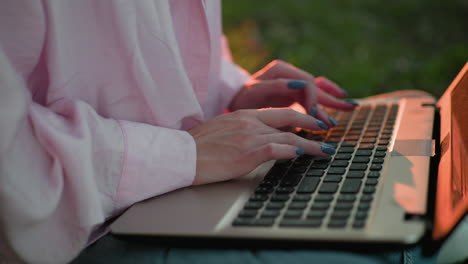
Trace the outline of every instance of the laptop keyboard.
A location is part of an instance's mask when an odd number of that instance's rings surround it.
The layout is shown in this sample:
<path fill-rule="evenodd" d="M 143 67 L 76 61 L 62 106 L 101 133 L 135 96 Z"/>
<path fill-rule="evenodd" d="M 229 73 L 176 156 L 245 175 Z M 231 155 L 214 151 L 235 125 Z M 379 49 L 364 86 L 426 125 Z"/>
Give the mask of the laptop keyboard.
<path fill-rule="evenodd" d="M 336 153 L 330 157 L 320 158 L 307 155 L 303 155 L 294 159 L 277 161 L 256 189 L 233 222 L 233 226 L 252 227 L 258 226 L 269 227 L 276 226 L 282 228 L 299 227 L 345 229 L 362 229 L 366 226 L 366 222 L 377 189 L 382 168 L 392 134 L 399 105 L 394 104 L 386 105 L 368 105 L 360 106 L 351 112 L 328 112 L 335 117 L 340 125 L 332 128 L 328 131 L 300 131 L 299 135 L 306 138 L 327 143 L 336 147 Z"/>

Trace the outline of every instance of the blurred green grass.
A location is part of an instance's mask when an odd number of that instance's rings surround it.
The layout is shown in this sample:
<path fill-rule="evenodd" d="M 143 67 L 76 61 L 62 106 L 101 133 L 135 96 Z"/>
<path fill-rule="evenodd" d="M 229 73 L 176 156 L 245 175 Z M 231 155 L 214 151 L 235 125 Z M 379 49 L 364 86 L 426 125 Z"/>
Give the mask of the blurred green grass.
<path fill-rule="evenodd" d="M 234 58 L 238 64 L 253 73 L 275 58 L 287 61 L 310 72 L 316 76 L 327 76 L 349 91 L 352 97 L 361 97 L 373 94 L 402 89 L 418 89 L 427 91 L 436 96 L 440 96 L 456 74 L 468 60 L 468 0 L 403 0 L 385 1 L 363 0 L 358 1 L 346 0 L 313 1 L 303 0 L 275 1 L 223 0 L 223 19 L 225 33 L 229 39 Z"/>

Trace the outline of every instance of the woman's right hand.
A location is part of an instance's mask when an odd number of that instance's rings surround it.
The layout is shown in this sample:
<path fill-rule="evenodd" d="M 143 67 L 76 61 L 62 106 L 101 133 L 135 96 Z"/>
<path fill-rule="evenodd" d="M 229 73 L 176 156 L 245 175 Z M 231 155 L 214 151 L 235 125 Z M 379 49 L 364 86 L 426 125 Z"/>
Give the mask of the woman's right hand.
<path fill-rule="evenodd" d="M 204 123 L 193 128 L 188 131 L 193 137 L 196 143 L 197 155 L 196 175 L 193 184 L 198 185 L 228 180 L 242 176 L 252 171 L 259 165 L 269 160 L 290 159 L 303 154 L 319 156 L 326 156 L 335 152 L 334 147 L 327 144 L 309 140 L 298 136 L 290 132 L 284 132 L 280 129 L 292 127 L 297 127 L 315 130 L 327 129 L 326 125 L 312 116 L 300 113 L 288 108 L 270 108 L 254 110 L 240 110 L 230 113 L 220 115 Z"/>

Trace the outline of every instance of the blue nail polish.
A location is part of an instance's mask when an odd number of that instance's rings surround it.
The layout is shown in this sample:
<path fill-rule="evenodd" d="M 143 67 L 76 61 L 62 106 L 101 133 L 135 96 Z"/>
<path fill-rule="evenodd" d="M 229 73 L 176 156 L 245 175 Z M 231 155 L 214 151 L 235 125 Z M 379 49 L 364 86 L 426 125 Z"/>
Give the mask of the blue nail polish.
<path fill-rule="evenodd" d="M 328 119 L 330 122 L 330 124 L 331 122 L 333 126 L 337 126 L 338 124 L 338 122 L 332 117 L 328 117 Z"/>
<path fill-rule="evenodd" d="M 318 116 L 317 115 L 317 108 L 316 107 L 312 107 L 310 110 L 309 114 L 314 117 Z"/>
<path fill-rule="evenodd" d="M 355 106 L 359 106 L 359 105 L 356 101 L 352 100 L 346 100 L 344 101 Z"/>
<path fill-rule="evenodd" d="M 324 151 L 324 153 L 332 155 L 333 154 L 336 152 L 336 149 L 331 145 L 325 143 L 321 143 L 321 149 L 323 153 Z"/>
<path fill-rule="evenodd" d="M 301 148 L 297 148 L 296 150 L 296 154 L 299 156 L 306 154 L 305 153 L 303 149 Z"/>
<path fill-rule="evenodd" d="M 319 120 L 316 120 L 317 123 L 319 127 L 325 130 L 328 130 L 328 126 L 323 122 Z"/>
<path fill-rule="evenodd" d="M 287 85 L 289 87 L 287 88 L 294 89 L 303 89 L 305 88 L 307 83 L 305 82 L 307 81 L 299 80 L 293 80 L 289 81 Z"/>

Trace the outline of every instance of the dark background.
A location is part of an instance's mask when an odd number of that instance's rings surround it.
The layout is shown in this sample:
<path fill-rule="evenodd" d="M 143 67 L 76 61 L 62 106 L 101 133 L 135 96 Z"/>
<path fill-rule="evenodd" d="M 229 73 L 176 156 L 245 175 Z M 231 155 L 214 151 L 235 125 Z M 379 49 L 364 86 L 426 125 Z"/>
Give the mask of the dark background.
<path fill-rule="evenodd" d="M 442 94 L 457 73 L 468 60 L 468 0 L 398 0 L 388 1 L 366 0 L 276 0 L 223 0 L 224 31 L 228 38 L 235 61 L 251 73 L 256 71 L 272 60 L 278 58 L 289 62 L 312 73 L 316 76 L 327 76 L 349 91 L 351 97 L 361 97 L 373 94 L 402 89 L 418 89 L 427 91 L 438 97 Z"/>

